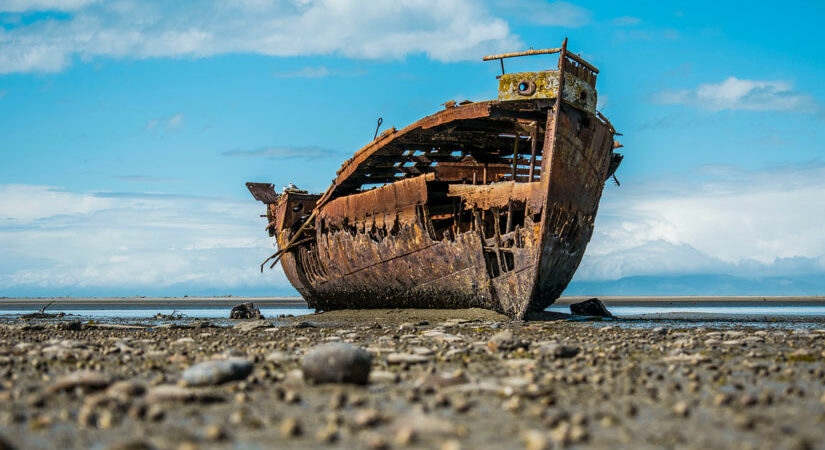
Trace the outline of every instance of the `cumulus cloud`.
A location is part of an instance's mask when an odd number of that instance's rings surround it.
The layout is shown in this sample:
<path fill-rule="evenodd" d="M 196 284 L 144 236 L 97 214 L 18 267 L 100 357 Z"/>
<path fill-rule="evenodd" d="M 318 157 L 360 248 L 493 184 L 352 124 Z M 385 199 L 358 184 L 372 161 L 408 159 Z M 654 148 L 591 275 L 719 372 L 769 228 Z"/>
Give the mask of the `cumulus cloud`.
<path fill-rule="evenodd" d="M 201 292 L 217 294 L 250 292 L 278 294 L 292 292 L 280 268 L 260 275 L 257 265 L 273 251 L 273 243 L 263 232 L 262 206 L 258 202 L 150 192 L 75 193 L 55 187 L 24 185 L 0 185 L 0 295 L 13 295 L 18 292 L 35 292 L 41 295 L 61 295 L 93 291 L 96 295 L 175 294 Z M 576 282 L 596 282 L 641 277 L 660 277 L 710 274 L 743 278 L 783 276 L 792 281 L 825 274 L 825 236 L 821 231 L 825 216 L 825 162 L 750 171 L 732 166 L 705 166 L 679 178 L 635 184 L 626 179 L 621 188 L 608 187 L 602 200 L 594 235 L 575 278 Z"/>
<path fill-rule="evenodd" d="M 791 83 L 784 81 L 765 81 L 741 79 L 732 76 L 719 83 L 710 83 L 702 84 L 693 89 L 663 91 L 656 94 L 653 98 L 660 103 L 667 104 L 684 104 L 714 111 L 729 110 L 772 111 L 786 111 L 810 114 L 818 113 L 820 109 L 818 102 L 808 94 L 795 90 Z"/>
<path fill-rule="evenodd" d="M 185 3 L 172 3 L 156 0 L 136 2 L 121 0 L 97 3 L 73 0 L 70 17 L 45 19 L 0 30 L 0 73 L 61 71 L 75 58 L 89 59 L 96 57 L 129 58 L 188 57 L 196 58 L 229 53 L 251 53 L 274 56 L 319 55 L 337 54 L 355 58 L 400 58 L 410 54 L 422 53 L 439 61 L 473 60 L 485 53 L 510 50 L 521 46 L 518 38 L 511 33 L 506 22 L 493 16 L 477 0 L 457 0 L 446 2 L 435 0 L 381 0 L 370 2 L 369 7 L 356 0 L 296 0 L 268 2 L 238 0 L 230 2 L 215 0 L 199 3 L 196 9 Z M 34 10 L 45 9 L 59 2 L 44 1 L 26 9 Z"/>
<path fill-rule="evenodd" d="M 24 224 L 36 220 L 54 216 L 86 214 L 112 206 L 112 202 L 106 199 L 92 196 L 76 194 L 57 187 L 22 185 L 0 185 L 0 226 L 7 224 Z"/>
<path fill-rule="evenodd" d="M 284 293 L 292 291 L 280 268 L 261 274 L 257 265 L 273 251 L 273 243 L 263 232 L 262 206 L 253 200 L 245 201 L 168 195 L 75 193 L 52 187 L 27 185 L 0 187 L 0 295 L 14 295 L 18 292 L 58 295 L 92 291 L 104 295 L 130 295 L 150 293 L 191 293 L 197 290 L 222 294 L 254 289 L 264 292 Z"/>
<path fill-rule="evenodd" d="M 626 182 L 620 189 L 608 188 L 602 201 L 594 235 L 576 278 L 580 280 L 614 280 L 631 276 L 706 274 L 710 273 L 744 276 L 794 275 L 825 272 L 825 236 L 820 230 L 825 218 L 825 163 L 778 167 L 757 171 L 745 171 L 736 167 L 706 167 L 682 179 L 671 179 L 666 183 L 648 182 L 634 186 Z"/>

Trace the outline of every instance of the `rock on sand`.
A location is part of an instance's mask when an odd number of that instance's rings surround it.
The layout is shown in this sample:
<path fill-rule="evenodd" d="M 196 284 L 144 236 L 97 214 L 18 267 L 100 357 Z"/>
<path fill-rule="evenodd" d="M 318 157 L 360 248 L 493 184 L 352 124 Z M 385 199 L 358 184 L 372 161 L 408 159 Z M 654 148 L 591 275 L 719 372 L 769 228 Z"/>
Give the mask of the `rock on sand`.
<path fill-rule="evenodd" d="M 331 343 L 318 346 L 310 350 L 303 358 L 301 362 L 304 378 L 315 383 L 342 383 L 367 384 L 371 367 L 371 355 L 364 349 L 343 343 Z"/>
<path fill-rule="evenodd" d="M 228 358 L 230 359 L 203 362 L 190 367 L 182 373 L 181 378 L 187 385 L 196 386 L 215 385 L 234 380 L 244 379 L 250 374 L 253 368 L 252 362 L 242 358 Z"/>

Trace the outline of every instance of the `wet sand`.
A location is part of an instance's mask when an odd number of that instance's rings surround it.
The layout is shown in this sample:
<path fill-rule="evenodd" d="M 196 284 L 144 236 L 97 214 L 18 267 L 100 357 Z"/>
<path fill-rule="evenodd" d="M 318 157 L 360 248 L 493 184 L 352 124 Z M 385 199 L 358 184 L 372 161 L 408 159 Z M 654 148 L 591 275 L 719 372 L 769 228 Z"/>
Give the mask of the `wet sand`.
<path fill-rule="evenodd" d="M 10 309 L 15 308 L 39 308 L 50 303 L 54 306 L 68 305 L 77 308 L 105 308 L 146 307 L 156 306 L 161 307 L 193 308 L 218 306 L 230 308 L 240 303 L 251 302 L 261 306 L 282 307 L 306 307 L 306 303 L 301 297 L 77 297 L 55 298 L 8 298 L 0 298 L 0 308 Z"/>
<path fill-rule="evenodd" d="M 541 314 L 519 323 L 489 311 L 472 309 L 340 311 L 260 322 L 234 321 L 227 328 L 196 320 L 163 324 L 99 324 L 60 320 L 0 321 L 0 437 L 17 448 L 466 448 L 717 448 L 825 448 L 825 326 L 760 329 L 733 325 L 692 327 L 627 327 L 625 321 L 574 321 L 564 314 Z M 329 342 L 347 342 L 372 354 L 370 382 L 365 386 L 338 384 L 314 385 L 303 380 L 300 359 L 310 349 Z M 180 387 L 183 372 L 196 363 L 237 357 L 253 363 L 251 372 L 240 379 L 203 387 Z"/>
<path fill-rule="evenodd" d="M 51 302 L 55 305 L 69 305 L 77 307 L 172 306 L 183 308 L 195 308 L 207 306 L 226 306 L 231 307 L 243 302 L 252 302 L 256 305 L 272 307 L 306 307 L 306 302 L 300 297 L 66 297 L 42 298 L 0 297 L 0 307 L 40 307 Z M 607 306 L 689 306 L 706 304 L 713 305 L 825 305 L 825 296 L 598 296 Z M 588 297 L 571 296 L 559 298 L 553 305 L 567 305 L 592 298 Z"/>

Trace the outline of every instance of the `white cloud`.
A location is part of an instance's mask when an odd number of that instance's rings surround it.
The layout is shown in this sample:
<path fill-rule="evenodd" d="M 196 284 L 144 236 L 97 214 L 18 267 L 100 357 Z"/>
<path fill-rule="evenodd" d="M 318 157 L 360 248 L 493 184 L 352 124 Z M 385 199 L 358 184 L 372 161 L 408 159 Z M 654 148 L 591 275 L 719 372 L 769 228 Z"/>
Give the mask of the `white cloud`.
<path fill-rule="evenodd" d="M 30 186 L 0 186 L 0 296 L 33 290 L 49 295 L 60 295 L 92 288 L 106 295 L 129 295 L 173 289 L 213 289 L 217 294 L 252 288 L 282 292 L 290 287 L 280 268 L 260 274 L 258 264 L 274 251 L 273 244 L 263 230 L 265 220 L 258 217 L 264 207 L 252 199 L 241 201 L 157 194 L 89 193 L 72 193 L 50 187 Z"/>
<path fill-rule="evenodd" d="M 366 5 L 358 0 L 296 0 L 277 2 L 240 1 L 226 2 L 214 0 L 201 3 L 194 9 L 183 3 L 171 3 L 158 0 L 141 1 L 115 0 L 103 3 L 79 4 L 69 19 L 46 19 L 0 31 L 0 73 L 61 71 L 76 57 L 87 59 L 98 57 L 127 58 L 188 57 L 196 58 L 229 53 L 252 53 L 275 56 L 320 55 L 336 54 L 356 58 L 398 58 L 421 52 L 439 61 L 475 60 L 485 53 L 509 50 L 521 47 L 520 41 L 510 31 L 506 22 L 490 15 L 482 4 L 475 0 L 376 0 Z"/>
<path fill-rule="evenodd" d="M 277 72 L 273 73 L 273 77 L 280 78 L 320 78 L 328 76 L 332 73 L 330 71 L 326 66 L 312 67 L 308 66 L 297 70 L 285 72 Z"/>
<path fill-rule="evenodd" d="M 139 183 L 171 183 L 178 182 L 181 180 L 176 178 L 160 177 L 144 175 L 115 175 L 110 178 L 116 179 L 121 181 Z"/>
<path fill-rule="evenodd" d="M 273 243 L 263 232 L 262 206 L 251 198 L 247 201 L 148 193 L 77 193 L 46 186 L 0 185 L 0 296 L 29 288 L 60 295 L 94 287 L 100 295 L 120 295 L 200 289 L 221 293 L 236 293 L 251 289 L 271 289 L 276 293 L 290 289 L 280 268 L 260 274 L 257 265 L 273 251 Z M 751 171 L 725 166 L 704 167 L 684 177 L 636 184 L 626 178 L 621 188 L 607 187 L 600 208 L 594 235 L 576 276 L 577 281 L 613 280 L 635 276 L 718 274 L 744 277 L 795 276 L 825 272 L 825 163 Z"/>
<path fill-rule="evenodd" d="M 77 10 L 100 1 L 101 0 L 2 0 L 0 3 L 0 12 L 14 12 L 37 11 L 70 11 Z"/>
<path fill-rule="evenodd" d="M 242 150 L 238 149 L 230 150 L 221 153 L 222 156 L 237 157 L 249 157 L 273 159 L 281 159 L 292 158 L 305 159 L 309 160 L 337 156 L 341 156 L 341 154 L 335 151 L 314 146 L 288 147 L 282 145 L 277 147 L 268 147 L 252 150 Z"/>
<path fill-rule="evenodd" d="M 825 221 L 825 164 L 812 164 L 804 166 L 775 168 L 751 172 L 732 167 L 718 167 L 703 171 L 702 176 L 668 180 L 667 185 L 650 182 L 633 186 L 627 179 L 620 189 L 606 187 L 592 241 L 577 275 L 577 280 L 608 280 L 641 275 L 709 273 L 749 276 L 771 274 L 797 274 L 804 270 L 825 272 L 825 236 L 822 232 L 822 225 Z M 807 261 L 804 265 L 790 265 L 789 261 Z"/>
<path fill-rule="evenodd" d="M 184 116 L 181 112 L 168 118 L 166 122 L 166 126 L 171 129 L 175 129 L 180 128 L 183 124 Z"/>
<path fill-rule="evenodd" d="M 641 19 L 631 16 L 623 16 L 615 18 L 610 22 L 614 25 L 619 26 L 633 26 L 637 25 L 641 23 Z"/>
<path fill-rule="evenodd" d="M 143 131 L 148 132 L 156 129 L 160 124 L 167 130 L 175 130 L 183 127 L 185 115 L 182 113 L 177 113 L 170 116 L 150 119 L 144 126 Z"/>
<path fill-rule="evenodd" d="M 24 185 L 0 185 L 0 226 L 11 223 L 15 224 L 28 223 L 35 220 L 54 216 L 87 214 L 95 211 L 113 206 L 113 200 L 72 193 L 56 187 Z"/>
<path fill-rule="evenodd" d="M 773 111 L 789 111 L 810 114 L 818 113 L 820 109 L 818 102 L 810 95 L 794 90 L 792 83 L 781 81 L 765 81 L 741 79 L 732 76 L 719 83 L 710 83 L 702 84 L 692 90 L 669 90 L 658 93 L 654 97 L 658 102 L 666 104 L 685 104 L 715 111 L 728 110 Z"/>

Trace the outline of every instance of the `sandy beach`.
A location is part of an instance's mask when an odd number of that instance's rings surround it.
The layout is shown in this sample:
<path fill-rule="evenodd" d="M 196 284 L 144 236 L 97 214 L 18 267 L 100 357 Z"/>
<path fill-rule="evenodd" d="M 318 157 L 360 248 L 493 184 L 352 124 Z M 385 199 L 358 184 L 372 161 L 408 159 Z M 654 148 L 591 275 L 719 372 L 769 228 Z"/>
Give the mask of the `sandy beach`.
<path fill-rule="evenodd" d="M 392 310 L 344 311 L 259 321 L 234 321 L 222 328 L 207 320 L 125 324 L 91 323 L 69 320 L 4 320 L 0 328 L 0 435 L 10 448 L 437 448 L 673 448 L 825 448 L 822 426 L 825 421 L 825 325 L 760 329 L 728 324 L 686 328 L 675 325 L 638 328 L 624 326 L 624 321 L 578 321 L 561 314 L 546 314 L 525 322 L 515 322 L 492 311 L 472 310 Z M 370 354 L 368 383 L 364 386 L 341 383 L 315 384 L 305 379 L 301 360 L 310 350 L 329 343 L 345 343 Z M 344 370 L 333 364 L 323 370 Z"/>

